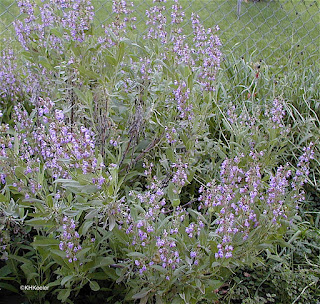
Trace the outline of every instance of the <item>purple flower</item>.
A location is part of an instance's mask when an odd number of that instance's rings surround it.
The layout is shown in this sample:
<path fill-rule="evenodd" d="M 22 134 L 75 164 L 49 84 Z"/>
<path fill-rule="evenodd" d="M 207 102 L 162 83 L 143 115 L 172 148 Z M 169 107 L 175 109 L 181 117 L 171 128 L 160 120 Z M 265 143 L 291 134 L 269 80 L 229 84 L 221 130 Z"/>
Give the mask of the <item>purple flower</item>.
<path fill-rule="evenodd" d="M 64 116 L 63 111 L 59 110 L 55 110 L 55 118 L 58 120 L 63 120 L 64 118 Z"/>
<path fill-rule="evenodd" d="M 79 235 L 77 231 L 75 231 L 75 225 L 76 227 L 74 220 L 66 216 L 64 216 L 62 221 L 63 223 L 62 227 L 63 231 L 60 237 L 59 249 L 66 252 L 66 257 L 70 263 L 77 260 L 75 256 L 75 253 L 81 249 L 81 245 L 79 243 Z"/>
<path fill-rule="evenodd" d="M 190 257 L 193 258 L 194 258 L 198 255 L 197 254 L 195 251 L 191 251 L 190 253 Z"/>

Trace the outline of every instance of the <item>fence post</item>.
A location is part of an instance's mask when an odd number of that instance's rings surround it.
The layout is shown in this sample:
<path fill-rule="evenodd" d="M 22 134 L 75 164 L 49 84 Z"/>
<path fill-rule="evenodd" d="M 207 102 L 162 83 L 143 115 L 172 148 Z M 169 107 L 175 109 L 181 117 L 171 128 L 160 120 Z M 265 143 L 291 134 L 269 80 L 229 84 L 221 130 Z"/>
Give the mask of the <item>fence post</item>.
<path fill-rule="evenodd" d="M 240 18 L 241 8 L 241 1 L 243 0 L 237 0 L 237 12 L 238 18 Z"/>

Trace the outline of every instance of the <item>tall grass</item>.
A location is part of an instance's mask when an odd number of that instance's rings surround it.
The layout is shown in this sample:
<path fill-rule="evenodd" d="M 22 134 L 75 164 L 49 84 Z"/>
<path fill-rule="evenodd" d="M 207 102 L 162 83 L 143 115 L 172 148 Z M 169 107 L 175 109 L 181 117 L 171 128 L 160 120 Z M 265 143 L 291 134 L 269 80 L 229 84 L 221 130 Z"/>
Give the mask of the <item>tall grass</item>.
<path fill-rule="evenodd" d="M 253 59 L 257 60 L 261 59 L 268 64 L 282 68 L 287 65 L 292 52 L 292 48 L 299 48 L 294 57 L 295 63 L 316 64 L 319 59 L 318 47 L 320 38 L 319 34 L 320 30 L 317 18 L 319 7 L 317 1 L 266 1 L 242 3 L 241 16 L 238 18 L 235 1 L 220 0 L 216 1 L 208 0 L 201 1 L 195 0 L 181 0 L 180 2 L 185 10 L 188 20 L 193 12 L 199 14 L 206 27 L 217 25 L 221 28 L 220 35 L 223 45 L 223 50 L 226 56 L 230 53 L 237 58 L 243 56 L 248 58 L 254 54 Z M 19 10 L 15 0 L 2 0 L 0 4 L 0 37 L 14 38 L 12 22 L 19 17 Z M 112 0 L 92 0 L 93 4 L 96 9 L 96 26 L 110 21 L 112 17 Z M 153 4 L 152 0 L 134 0 L 134 15 L 137 19 L 137 34 L 141 35 L 145 29 L 145 11 Z M 190 33 L 191 27 L 190 23 L 186 22 L 185 27 L 186 33 Z M 165 4 L 169 9 L 173 2 L 169 1 Z M 1 48 L 8 46 L 2 43 Z"/>

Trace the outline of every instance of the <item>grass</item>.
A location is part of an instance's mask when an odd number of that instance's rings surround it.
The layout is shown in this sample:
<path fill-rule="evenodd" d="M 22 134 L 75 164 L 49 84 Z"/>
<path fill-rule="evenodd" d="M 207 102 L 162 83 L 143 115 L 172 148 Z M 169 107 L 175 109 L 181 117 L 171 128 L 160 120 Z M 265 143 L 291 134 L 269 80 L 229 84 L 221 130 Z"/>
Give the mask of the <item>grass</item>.
<path fill-rule="evenodd" d="M 255 51 L 255 57 L 262 59 L 270 64 L 281 65 L 285 65 L 289 56 L 293 46 L 299 46 L 303 56 L 297 60 L 304 60 L 311 61 L 319 58 L 318 48 L 319 42 L 319 24 L 317 24 L 317 16 L 319 7 L 316 1 L 262 1 L 258 3 L 249 2 L 242 4 L 241 16 L 238 19 L 235 1 L 205 1 L 193 0 L 189 1 L 183 0 L 180 1 L 186 12 L 187 19 L 189 19 L 192 12 L 196 12 L 204 22 L 206 27 L 211 27 L 217 25 L 221 28 L 219 35 L 223 44 L 223 49 L 226 54 L 232 52 L 235 57 L 247 56 Z M 142 33 L 145 29 L 144 21 L 145 19 L 145 10 L 149 8 L 152 4 L 151 0 L 134 1 L 134 8 L 137 19 L 137 31 Z M 109 0 L 105 5 L 104 1 L 97 1 L 94 6 L 97 7 L 97 18 L 98 22 L 108 22 L 110 18 L 111 4 Z M 187 34 L 191 30 L 190 23 L 185 24 Z M 167 3 L 166 5 L 169 9 L 171 4 Z"/>
<path fill-rule="evenodd" d="M 221 29 L 219 35 L 223 44 L 223 50 L 226 55 L 231 54 L 239 59 L 242 55 L 247 58 L 253 54 L 255 59 L 261 59 L 269 65 L 273 65 L 281 68 L 287 65 L 289 56 L 292 56 L 292 49 L 298 48 L 294 58 L 296 63 L 305 61 L 309 64 L 319 61 L 319 55 L 320 29 L 318 21 L 319 7 L 317 1 L 289 0 L 272 1 L 266 0 L 255 3 L 251 1 L 242 3 L 240 18 L 237 14 L 236 1 L 222 0 L 215 1 L 211 0 L 180 0 L 185 10 L 187 19 L 189 19 L 192 12 L 197 12 L 208 28 L 217 24 Z M 0 37 L 12 36 L 12 23 L 20 13 L 14 0 L 2 0 L 0 4 Z M 96 10 L 96 24 L 109 23 L 112 17 L 111 12 L 112 0 L 92 0 Z M 134 0 L 134 14 L 137 18 L 137 33 L 142 33 L 145 29 L 145 10 L 153 5 L 152 0 Z M 191 30 L 190 23 L 185 23 L 185 29 L 187 33 Z M 169 8 L 173 2 L 169 1 L 165 4 Z"/>

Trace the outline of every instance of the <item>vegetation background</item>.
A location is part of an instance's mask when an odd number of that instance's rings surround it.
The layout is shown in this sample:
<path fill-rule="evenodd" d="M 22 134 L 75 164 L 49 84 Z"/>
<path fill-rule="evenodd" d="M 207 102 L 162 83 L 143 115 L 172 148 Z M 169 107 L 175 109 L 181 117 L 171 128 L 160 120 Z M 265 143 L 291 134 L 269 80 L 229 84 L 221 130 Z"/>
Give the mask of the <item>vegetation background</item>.
<path fill-rule="evenodd" d="M 315 143 L 316 156 L 311 165 L 308 181 L 304 186 L 306 193 L 306 199 L 302 204 L 293 225 L 283 237 L 283 242 L 278 241 L 272 251 L 265 250 L 250 263 L 234 268 L 227 281 L 218 288 L 219 303 L 247 304 L 266 303 L 290 304 L 299 303 L 320 303 L 320 177 L 319 163 L 320 114 L 319 33 L 319 5 L 317 1 L 296 1 L 292 0 L 266 1 L 242 3 L 240 17 L 236 12 L 236 1 L 183 1 L 181 3 L 189 20 L 192 12 L 197 12 L 206 27 L 219 25 L 220 29 L 218 34 L 221 40 L 223 57 L 216 81 L 215 101 L 218 106 L 214 109 L 215 117 L 208 120 L 211 137 L 218 143 L 223 143 L 225 153 L 231 155 L 242 142 L 235 128 L 229 128 L 225 122 L 228 110 L 232 104 L 242 113 L 253 113 L 255 104 L 270 103 L 279 95 L 284 102 L 286 112 L 285 125 L 291 127 L 286 148 L 280 149 L 274 148 L 276 159 L 280 159 L 280 163 L 288 160 L 294 163 L 294 159 L 310 141 Z M 126 290 L 122 284 L 105 286 L 99 295 L 95 292 L 96 286 L 87 284 L 74 299 L 75 303 L 96 303 L 104 301 L 108 303 L 123 303 Z M 18 45 L 11 23 L 21 17 L 15 1 L 2 0 L 0 4 L 0 36 L 5 39 L 1 41 L 0 50 L 7 50 L 9 40 L 11 46 Z M 94 21 L 99 34 L 101 24 L 107 24 L 113 20 L 112 1 L 93 1 L 96 15 Z M 152 6 L 152 1 L 141 1 L 135 0 L 133 8 L 137 27 L 133 32 L 133 36 L 142 34 L 146 32 L 145 11 Z M 6 272 L 5 263 L 0 261 L 0 282 L 1 292 L 8 300 L 13 294 L 4 290 L 13 279 Z M 45 300 L 40 297 L 34 298 L 28 294 L 22 296 L 20 291 L 17 303 L 34 303 Z M 187 33 L 191 32 L 191 24 L 187 22 L 183 25 Z M 185 192 L 193 192 L 192 187 L 197 188 L 199 184 L 193 183 Z M 24 276 L 17 261 L 18 277 Z M 45 299 L 53 303 L 59 303 L 51 299 Z M 170 8 L 169 0 L 165 5 Z"/>

